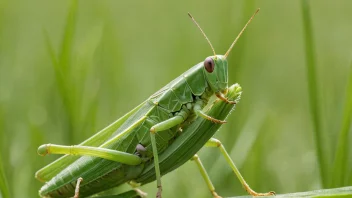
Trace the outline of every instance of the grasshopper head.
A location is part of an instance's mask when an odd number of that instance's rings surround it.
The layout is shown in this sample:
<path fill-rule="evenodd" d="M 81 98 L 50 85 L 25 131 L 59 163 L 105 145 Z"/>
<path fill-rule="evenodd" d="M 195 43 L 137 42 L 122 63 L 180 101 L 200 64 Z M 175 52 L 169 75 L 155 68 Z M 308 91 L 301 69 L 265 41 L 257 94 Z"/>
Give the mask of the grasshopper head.
<path fill-rule="evenodd" d="M 205 59 L 204 64 L 204 71 L 206 78 L 207 81 L 210 86 L 211 90 L 217 93 L 221 92 L 224 93 L 227 91 L 228 85 L 228 63 L 225 57 L 221 55 L 217 55 L 215 56 L 210 56 Z"/>
<path fill-rule="evenodd" d="M 210 86 L 210 87 L 214 92 L 219 94 L 220 92 L 224 94 L 228 93 L 227 92 L 228 84 L 228 66 L 227 57 L 231 51 L 233 47 L 244 31 L 248 25 L 259 11 L 259 9 L 257 9 L 255 13 L 252 16 L 247 23 L 233 42 L 230 47 L 225 54 L 226 55 L 216 55 L 215 51 L 210 41 L 202 29 L 201 29 L 199 25 L 192 16 L 188 13 L 190 17 L 200 30 L 210 46 L 213 52 L 214 56 L 210 56 L 205 59 L 204 64 L 204 71 L 207 81 Z"/>

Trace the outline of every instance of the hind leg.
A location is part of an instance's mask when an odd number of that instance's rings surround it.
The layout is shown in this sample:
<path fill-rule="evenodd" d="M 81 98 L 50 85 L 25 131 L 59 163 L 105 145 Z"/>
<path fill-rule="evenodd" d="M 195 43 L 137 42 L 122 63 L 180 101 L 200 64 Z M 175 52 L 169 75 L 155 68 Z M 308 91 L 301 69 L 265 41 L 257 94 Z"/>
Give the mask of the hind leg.
<path fill-rule="evenodd" d="M 215 188 L 212 183 L 209 177 L 209 176 L 206 171 L 198 155 L 197 154 L 195 155 L 190 159 L 192 160 L 196 163 L 198 168 L 199 168 L 200 172 L 208 187 L 211 193 L 214 198 L 222 198 L 215 192 Z"/>
<path fill-rule="evenodd" d="M 275 195 L 275 192 L 271 191 L 266 193 L 258 193 L 251 189 L 250 187 L 244 179 L 243 177 L 232 160 L 224 147 L 220 141 L 214 138 L 211 138 L 206 144 L 205 146 L 208 147 L 218 147 L 225 158 L 227 162 L 239 180 L 245 189 L 250 195 L 255 196 L 270 196 Z"/>

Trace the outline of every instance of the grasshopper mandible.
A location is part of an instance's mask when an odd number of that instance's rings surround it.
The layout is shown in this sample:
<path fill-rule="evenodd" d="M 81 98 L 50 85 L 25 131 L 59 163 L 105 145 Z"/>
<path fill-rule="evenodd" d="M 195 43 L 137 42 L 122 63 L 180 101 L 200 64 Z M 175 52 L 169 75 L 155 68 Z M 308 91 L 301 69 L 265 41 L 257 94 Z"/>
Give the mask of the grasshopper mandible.
<path fill-rule="evenodd" d="M 173 170 L 191 158 L 195 160 L 213 196 L 219 198 L 212 184 L 196 153 L 202 146 L 219 147 L 223 155 L 247 191 L 252 195 L 257 196 L 274 194 L 273 192 L 263 193 L 257 193 L 248 186 L 220 142 L 211 137 L 225 121 L 220 120 L 226 118 L 230 111 L 224 111 L 224 115 L 218 114 L 224 110 L 214 104 L 214 108 L 207 112 L 203 110 L 208 103 L 210 98 L 215 95 L 218 99 L 218 103 L 229 106 L 236 104 L 236 97 L 228 95 L 235 95 L 241 90 L 233 88 L 233 90 L 228 88 L 228 68 L 227 57 L 240 36 L 259 10 L 258 8 L 231 45 L 225 55 L 216 55 L 214 48 L 205 34 L 193 17 L 189 15 L 205 37 L 211 48 L 214 55 L 207 58 L 187 71 L 155 93 L 142 103 L 122 117 L 87 140 L 76 146 L 65 146 L 49 144 L 42 145 L 38 149 L 39 155 L 56 154 L 67 154 L 38 171 L 35 176 L 38 180 L 47 182 L 39 192 L 40 196 L 47 197 L 83 197 L 95 194 L 127 182 L 144 184 L 156 180 L 158 191 L 156 197 L 162 197 L 161 175 Z M 207 135 L 200 140 L 193 138 L 203 133 Z M 176 163 L 164 163 L 168 161 Z"/>

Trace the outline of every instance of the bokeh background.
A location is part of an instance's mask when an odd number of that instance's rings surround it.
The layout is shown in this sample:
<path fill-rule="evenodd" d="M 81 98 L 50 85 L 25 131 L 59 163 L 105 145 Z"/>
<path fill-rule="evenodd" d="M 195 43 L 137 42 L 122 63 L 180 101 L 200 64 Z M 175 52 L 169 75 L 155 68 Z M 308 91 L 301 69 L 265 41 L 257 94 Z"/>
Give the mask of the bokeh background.
<path fill-rule="evenodd" d="M 37 155 L 36 148 L 43 143 L 53 143 L 70 145 L 79 143 L 118 118 L 143 101 L 164 85 L 195 64 L 213 54 L 201 33 L 187 16 L 187 12 L 192 13 L 211 40 L 218 54 L 224 54 L 238 33 L 257 8 L 262 8 L 229 56 L 229 80 L 231 84 L 239 82 L 243 88 L 242 98 L 236 110 L 215 137 L 222 141 L 249 184 L 257 191 L 273 190 L 279 193 L 285 193 L 352 185 L 351 118 L 352 86 L 347 87 L 351 78 L 352 42 L 352 1 L 347 0 L 331 1 L 318 0 L 306 1 L 283 1 L 279 0 L 259 1 L 249 0 L 199 1 L 114 1 L 72 0 L 54 1 L 36 0 L 32 1 L 0 0 L 0 152 L 0 188 L 5 197 L 38 197 L 38 190 L 42 184 L 33 177 L 35 172 L 59 156 L 42 157 Z M 162 178 L 164 186 L 164 197 L 211 197 L 194 163 L 189 161 L 184 166 Z M 199 154 L 219 194 L 224 196 L 246 195 L 239 182 L 217 149 L 203 148 Z M 153 198 L 156 191 L 155 182 L 141 188 Z M 316 86 L 309 88 L 309 82 L 316 82 Z M 311 12 L 304 17 L 304 8 Z"/>

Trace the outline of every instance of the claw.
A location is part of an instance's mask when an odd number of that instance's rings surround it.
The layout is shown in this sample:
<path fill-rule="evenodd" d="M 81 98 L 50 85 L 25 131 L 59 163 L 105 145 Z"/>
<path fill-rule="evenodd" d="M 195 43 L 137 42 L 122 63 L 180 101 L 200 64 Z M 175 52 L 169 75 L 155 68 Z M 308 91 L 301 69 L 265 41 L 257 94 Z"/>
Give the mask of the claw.
<path fill-rule="evenodd" d="M 201 111 L 198 111 L 198 115 L 214 123 L 221 124 L 223 124 L 227 122 L 225 121 L 216 119 L 208 115 Z"/>
<path fill-rule="evenodd" d="M 148 194 L 137 188 L 134 189 L 141 198 L 147 198 L 147 196 Z"/>
<path fill-rule="evenodd" d="M 277 194 L 273 191 L 272 191 L 265 193 L 258 193 L 252 190 L 248 185 L 248 184 L 245 183 L 244 186 L 245 190 L 251 195 L 255 197 L 256 196 L 274 196 Z"/>
<path fill-rule="evenodd" d="M 218 98 L 223 101 L 229 104 L 236 104 L 236 101 L 231 101 L 226 98 L 219 92 L 219 93 L 214 94 L 218 97 L 216 98 Z"/>
<path fill-rule="evenodd" d="M 214 198 L 222 198 L 222 197 L 218 195 L 215 191 L 212 191 L 212 194 Z"/>
<path fill-rule="evenodd" d="M 220 120 L 210 117 L 206 119 L 210 120 L 212 122 L 219 124 L 223 124 L 228 122 Z"/>

